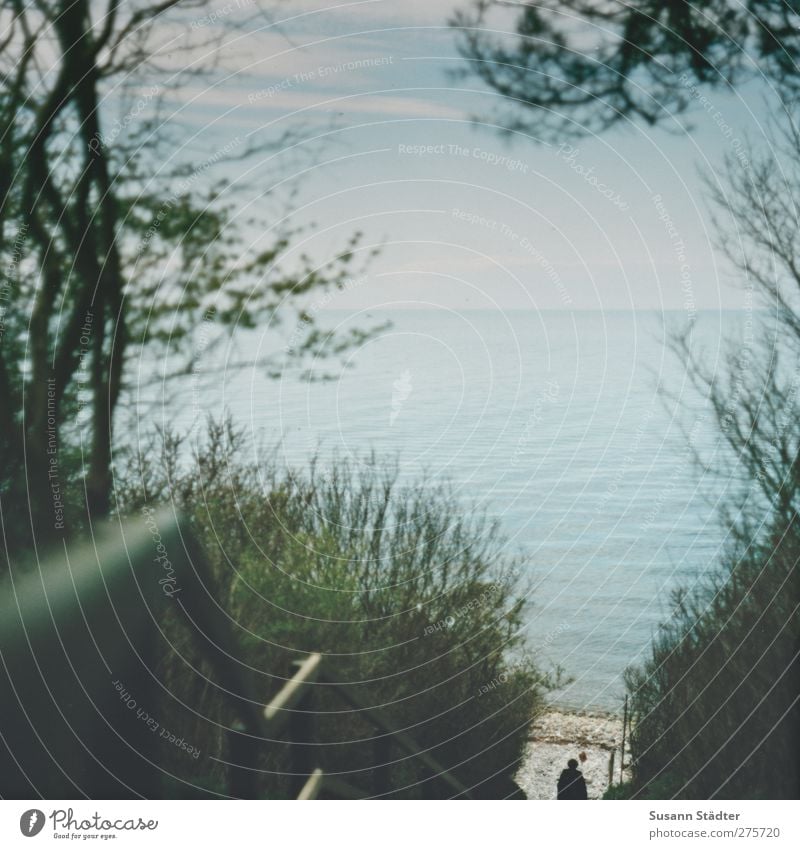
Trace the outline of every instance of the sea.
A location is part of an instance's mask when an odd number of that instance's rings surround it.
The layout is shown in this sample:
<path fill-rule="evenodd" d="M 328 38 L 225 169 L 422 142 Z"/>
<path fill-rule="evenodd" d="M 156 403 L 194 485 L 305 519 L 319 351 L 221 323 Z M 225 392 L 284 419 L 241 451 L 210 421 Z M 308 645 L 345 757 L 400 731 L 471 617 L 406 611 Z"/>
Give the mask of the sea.
<path fill-rule="evenodd" d="M 693 384 L 691 366 L 673 343 L 676 334 L 688 332 L 692 350 L 714 373 L 724 369 L 730 346 L 742 338 L 745 319 L 738 313 L 715 312 L 502 311 L 415 309 L 325 313 L 322 324 L 341 333 L 368 326 L 382 328 L 343 355 L 310 363 L 311 380 L 297 368 L 270 378 L 267 365 L 224 371 L 198 391 L 198 374 L 185 385 L 183 412 L 172 420 L 176 426 L 195 426 L 206 414 L 228 410 L 236 422 L 275 445 L 279 461 L 293 467 L 345 457 L 359 464 L 372 453 L 396 463 L 402 480 L 411 482 L 425 475 L 448 481 L 466 510 L 481 509 L 500 523 L 509 556 L 522 556 L 530 603 L 524 631 L 542 667 L 560 666 L 571 682 L 551 695 L 552 702 L 569 709 L 619 711 L 624 697 L 623 671 L 647 657 L 652 640 L 670 614 L 671 592 L 678 586 L 691 587 L 716 565 L 726 540 L 718 509 L 730 483 L 725 450 L 702 390 Z M 220 363 L 282 356 L 272 329 L 251 332 L 218 357 Z M 713 466 L 702 472 L 697 455 Z"/>

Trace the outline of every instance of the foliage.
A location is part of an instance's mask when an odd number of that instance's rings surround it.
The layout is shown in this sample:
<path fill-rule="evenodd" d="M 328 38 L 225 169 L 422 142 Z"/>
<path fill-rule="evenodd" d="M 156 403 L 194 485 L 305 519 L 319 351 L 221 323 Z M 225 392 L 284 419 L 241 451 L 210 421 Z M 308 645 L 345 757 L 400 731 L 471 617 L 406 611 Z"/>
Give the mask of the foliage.
<path fill-rule="evenodd" d="M 798 617 L 798 489 L 800 460 L 798 344 L 800 340 L 800 243 L 796 201 L 800 159 L 800 142 L 795 123 L 800 47 L 796 3 L 753 2 L 735 5 L 722 0 L 639 2 L 564 0 L 510 7 L 499 0 L 477 0 L 455 20 L 470 70 L 504 98 L 502 127 L 534 135 L 594 133 L 625 122 L 662 123 L 685 111 L 704 89 L 737 86 L 758 75 L 780 99 L 767 152 L 747 159 L 728 157 L 726 185 L 709 175 L 708 190 L 717 207 L 720 242 L 750 288 L 749 308 L 765 306 L 771 323 L 757 330 L 753 314 L 743 350 L 730 349 L 723 373 L 707 368 L 693 349 L 692 327 L 673 346 L 711 409 L 729 453 L 726 459 L 697 457 L 703 471 L 719 473 L 736 484 L 720 512 L 731 544 L 720 562 L 712 565 L 694 588 L 678 590 L 673 600 L 674 611 L 653 642 L 650 659 L 626 674 L 633 710 L 634 782 L 615 794 L 657 798 L 784 797 L 800 794 L 797 763 L 800 686 L 796 670 L 800 633 Z M 499 25 L 503 15 L 512 15 L 511 27 Z"/>
<path fill-rule="evenodd" d="M 800 377 L 797 354 L 800 343 L 800 287 L 798 221 L 791 194 L 800 174 L 800 139 L 792 127 L 774 126 L 771 149 L 745 166 L 730 158 L 726 190 L 711 186 L 719 212 L 722 244 L 747 277 L 753 292 L 752 305 L 763 304 L 770 312 L 753 321 L 752 340 L 744 349 L 731 349 L 721 375 L 713 372 L 692 353 L 690 335 L 675 339 L 676 352 L 690 363 L 692 379 L 709 401 L 718 428 L 729 451 L 726 462 L 697 456 L 703 470 L 727 476 L 736 483 L 720 511 L 731 544 L 720 562 L 694 590 L 680 590 L 673 599 L 673 615 L 654 642 L 648 662 L 626 674 L 636 722 L 632 741 L 637 795 L 695 798 L 796 798 L 800 792 L 800 774 L 795 753 L 800 742 L 800 678 L 797 661 L 800 650 L 800 523 L 800 428 Z M 732 239 L 724 228 L 729 216 L 738 236 Z"/>
<path fill-rule="evenodd" d="M 602 797 L 605 800 L 623 800 L 631 798 L 633 787 L 631 782 L 624 782 L 620 784 L 612 784 L 608 786 Z"/>
<path fill-rule="evenodd" d="M 140 356 L 164 364 L 154 379 L 165 380 L 191 371 L 198 357 L 197 330 L 212 322 L 216 332 L 203 344 L 206 355 L 239 327 L 277 328 L 286 317 L 296 316 L 296 331 L 286 358 L 262 364 L 271 374 L 291 360 L 336 355 L 364 338 L 362 330 L 345 339 L 321 333 L 309 304 L 326 291 L 344 287 L 369 259 L 357 233 L 322 262 L 296 248 L 300 232 L 288 224 L 293 192 L 273 190 L 276 152 L 289 140 L 286 135 L 257 141 L 212 136 L 191 146 L 195 160 L 186 162 L 186 129 L 164 112 L 183 85 L 212 75 L 233 19 L 218 27 L 191 26 L 210 4 L 204 0 L 161 0 L 98 4 L 83 0 L 60 4 L 14 2 L 0 12 L 0 70 L 5 78 L 0 103 L 0 499 L 7 554 L 35 548 L 85 528 L 91 516 L 104 517 L 111 507 L 111 453 L 120 398 L 130 388 Z M 248 215 L 239 189 L 226 183 L 223 170 L 236 161 L 256 165 L 265 185 L 247 186 L 258 193 L 259 215 Z M 240 25 L 260 26 L 269 19 L 270 4 L 257 1 L 244 6 Z M 173 28 L 181 34 L 180 43 L 162 36 Z"/>
<path fill-rule="evenodd" d="M 565 135 L 599 132 L 621 122 L 640 120 L 653 125 L 687 109 L 700 86 L 724 87 L 738 85 L 758 74 L 781 86 L 795 87 L 798 80 L 797 54 L 800 49 L 800 32 L 797 27 L 797 3 L 760 0 L 742 4 L 721 0 L 638 0 L 634 4 L 615 0 L 546 0 L 532 4 L 509 4 L 501 0 L 474 0 L 453 22 L 459 31 L 462 52 L 470 63 L 465 73 L 477 75 L 506 100 L 499 123 L 508 129 L 531 133 L 535 139 L 549 129 Z"/>
<path fill-rule="evenodd" d="M 693 798 L 795 798 L 800 787 L 800 772 L 796 757 L 800 736 L 798 652 L 800 648 L 800 619 L 797 612 L 800 595 L 800 538 L 796 517 L 789 526 L 777 527 L 730 558 L 728 571 L 718 570 L 698 591 L 676 593 L 674 614 L 654 643 L 650 659 L 640 668 L 628 670 L 627 682 L 632 698 L 633 733 L 630 745 L 635 759 L 635 796 Z"/>
<path fill-rule="evenodd" d="M 305 473 L 281 468 L 274 457 L 254 463 L 241 435 L 229 425 L 212 424 L 190 461 L 178 440 L 168 437 L 121 469 L 120 498 L 127 513 L 145 504 L 169 500 L 188 513 L 211 560 L 223 605 L 230 614 L 265 702 L 279 689 L 293 661 L 311 651 L 322 651 L 328 678 L 348 684 L 356 698 L 378 709 L 384 720 L 405 731 L 479 795 L 503 797 L 514 789 L 510 781 L 524 749 L 531 718 L 558 677 L 539 672 L 524 644 L 524 598 L 517 573 L 521 564 L 507 561 L 496 528 L 472 512 L 466 516 L 446 488 L 427 481 L 401 487 L 394 472 L 375 463 L 335 462 L 328 474 L 315 467 Z M 319 765 L 370 793 L 374 729 L 357 718 L 342 700 L 321 685 L 314 702 L 317 741 L 331 744 L 319 749 Z M 173 622 L 175 655 L 165 659 L 162 674 L 172 694 L 164 710 L 180 698 L 190 700 L 200 714 L 226 720 L 223 707 L 199 687 L 188 662 L 193 649 Z M 392 771 L 393 789 L 403 797 L 423 794 L 421 766 L 395 750 Z M 204 721 L 184 718 L 186 739 L 199 740 L 200 748 L 224 756 L 223 738 Z M 262 768 L 286 772 L 285 754 L 266 753 Z M 265 783 L 265 793 L 287 794 L 286 778 Z M 183 775 L 191 785 L 197 776 Z"/>

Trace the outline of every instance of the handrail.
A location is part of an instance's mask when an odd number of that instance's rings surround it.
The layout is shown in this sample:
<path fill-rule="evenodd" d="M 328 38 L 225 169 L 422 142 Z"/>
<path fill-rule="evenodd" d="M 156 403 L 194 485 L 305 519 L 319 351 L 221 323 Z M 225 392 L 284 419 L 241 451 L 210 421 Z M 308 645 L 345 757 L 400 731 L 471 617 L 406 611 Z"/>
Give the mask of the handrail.
<path fill-rule="evenodd" d="M 318 652 L 308 656 L 293 676 L 286 683 L 275 697 L 264 708 L 263 715 L 269 732 L 273 737 L 278 734 L 290 717 L 292 708 L 304 697 L 307 686 L 317 680 L 322 657 Z"/>
<path fill-rule="evenodd" d="M 313 772 L 297 797 L 298 801 L 316 799 L 322 790 L 324 774 L 321 769 L 316 768 Z"/>
<path fill-rule="evenodd" d="M 340 779 L 336 776 L 324 773 L 321 769 L 316 768 L 296 799 L 301 800 L 318 798 L 324 792 L 338 799 L 363 800 L 364 794 L 347 782 Z"/>
<path fill-rule="evenodd" d="M 407 733 L 393 728 L 376 710 L 362 703 L 346 685 L 325 679 L 323 656 L 316 652 L 293 664 L 295 671 L 266 706 L 254 694 L 228 615 L 217 601 L 205 552 L 174 510 L 166 509 L 96 528 L 92 541 L 70 543 L 53 552 L 37 572 L 11 577 L 7 593 L 0 595 L 0 702 L 3 706 L 3 734 L 0 738 L 0 798 L 71 798 L 77 795 L 99 798 L 149 797 L 158 785 L 158 746 L 175 745 L 176 735 L 152 733 L 159 722 L 152 715 L 159 684 L 153 672 L 165 636 L 157 623 L 165 610 L 173 606 L 181 615 L 216 674 L 211 682 L 233 709 L 228 731 L 228 794 L 241 799 L 258 797 L 259 746 L 275 742 L 287 724 L 296 798 L 317 798 L 323 790 L 348 799 L 365 795 L 338 777 L 324 774 L 312 760 L 313 716 L 309 703 L 317 684 L 329 687 L 382 734 L 374 738 L 373 796 L 390 795 L 390 748 L 395 744 L 424 765 L 434 781 L 443 781 L 458 797 L 471 798 L 465 786 Z"/>
<path fill-rule="evenodd" d="M 365 705 L 343 684 L 329 680 L 324 675 L 321 653 L 312 653 L 305 660 L 294 662 L 297 670 L 263 710 L 270 735 L 276 735 L 292 717 L 309 713 L 305 711 L 292 711 L 311 695 L 313 685 L 318 681 L 330 687 L 360 715 L 384 734 L 375 740 L 376 747 L 383 757 L 377 757 L 378 767 L 387 766 L 379 762 L 386 758 L 389 743 L 396 743 L 408 753 L 422 762 L 430 771 L 433 777 L 443 781 L 460 797 L 471 798 L 469 791 L 450 771 L 446 769 L 427 751 L 421 748 L 411 735 L 394 728 L 372 708 Z M 315 769 L 303 785 L 297 798 L 313 798 L 304 796 L 311 780 L 321 770 Z M 384 790 L 388 792 L 388 781 L 383 780 Z M 297 777 L 308 774 L 298 769 Z M 330 778 L 326 776 L 326 784 Z"/>
<path fill-rule="evenodd" d="M 211 682 L 232 705 L 249 733 L 263 735 L 263 718 L 248 682 L 228 617 L 217 602 L 205 553 L 171 508 L 97 526 L 90 541 L 70 541 L 50 551 L 37 570 L 21 573 L 14 565 L 0 596 L 0 694 L 3 734 L 0 740 L 0 798 L 71 798 L 82 794 L 92 798 L 148 797 L 158 785 L 157 748 L 174 745 L 178 738 L 154 716 L 158 682 L 152 670 L 164 649 L 169 650 L 158 624 L 167 608 L 176 608 L 216 673 Z"/>

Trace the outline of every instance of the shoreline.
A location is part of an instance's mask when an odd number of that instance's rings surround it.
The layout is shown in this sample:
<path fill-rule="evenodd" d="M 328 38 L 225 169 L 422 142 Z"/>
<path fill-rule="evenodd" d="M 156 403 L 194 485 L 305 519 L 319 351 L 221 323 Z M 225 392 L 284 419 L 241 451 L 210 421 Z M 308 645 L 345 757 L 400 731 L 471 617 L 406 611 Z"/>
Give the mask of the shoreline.
<path fill-rule="evenodd" d="M 609 785 L 609 768 L 613 764 L 613 783 L 618 783 L 620 779 L 622 728 L 622 716 L 610 712 L 594 711 L 575 711 L 550 705 L 532 723 L 529 731 L 527 747 L 515 779 L 529 799 L 555 799 L 558 776 L 571 757 L 577 759 L 586 780 L 589 799 L 600 799 Z"/>

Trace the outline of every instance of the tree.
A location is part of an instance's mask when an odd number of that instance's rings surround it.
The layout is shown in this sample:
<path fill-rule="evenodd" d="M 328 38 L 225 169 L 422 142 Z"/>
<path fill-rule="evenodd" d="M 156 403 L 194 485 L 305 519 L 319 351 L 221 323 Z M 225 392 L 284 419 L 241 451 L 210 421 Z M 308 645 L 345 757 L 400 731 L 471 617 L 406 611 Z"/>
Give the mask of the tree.
<path fill-rule="evenodd" d="M 709 402 L 729 455 L 725 459 L 697 456 L 705 471 L 722 473 L 735 483 L 721 513 L 730 544 L 720 561 L 691 592 L 680 589 L 674 594 L 672 619 L 663 626 L 644 665 L 626 673 L 635 723 L 632 745 L 636 765 L 634 795 L 741 798 L 796 798 L 800 790 L 800 771 L 794 753 L 800 745 L 800 526 L 800 428 L 800 236 L 800 223 L 796 201 L 800 187 L 800 135 L 791 123 L 774 126 L 768 150 L 743 163 L 735 157 L 728 158 L 724 183 L 710 183 L 709 190 L 717 209 L 721 245 L 753 289 L 753 306 L 765 308 L 766 317 L 753 329 L 752 340 L 731 350 L 721 378 L 696 356 L 689 332 L 674 340 L 677 353 L 691 364 L 691 378 Z"/>
<path fill-rule="evenodd" d="M 187 374 L 198 354 L 191 337 L 209 316 L 218 328 L 276 323 L 291 309 L 297 314 L 298 328 L 290 354 L 337 352 L 362 336 L 331 340 L 317 328 L 307 302 L 312 292 L 346 284 L 358 257 L 358 234 L 322 267 L 305 255 L 287 263 L 285 257 L 297 233 L 279 223 L 260 222 L 265 236 L 252 249 L 244 238 L 259 222 L 237 225 L 234 189 L 213 176 L 218 163 L 261 155 L 286 139 L 253 145 L 236 136 L 199 163 L 171 163 L 177 140 L 162 119 L 165 97 L 190 79 L 207 78 L 232 23 L 212 21 L 206 0 L 171 0 L 93 3 L 88 0 L 57 2 L 12 0 L 0 15 L 0 71 L 5 79 L 0 97 L 0 239 L 3 256 L 0 285 L 0 507 L 6 544 L 28 548 L 66 531 L 71 519 L 106 516 L 112 506 L 111 455 L 117 406 L 134 356 L 144 350 L 153 361 L 168 348 L 171 374 Z M 269 8 L 247 3 L 247 25 L 268 21 Z M 115 122 L 105 101 L 117 97 L 124 116 Z M 182 35 L 165 46 L 158 34 L 174 30 Z"/>
<path fill-rule="evenodd" d="M 647 661 L 625 673 L 632 704 L 633 796 L 701 798 L 797 797 L 800 778 L 795 756 L 800 725 L 800 676 L 796 670 L 800 645 L 800 432 L 797 426 L 800 401 L 800 244 L 797 200 L 800 190 L 800 135 L 795 124 L 800 48 L 796 3 L 753 0 L 745 5 L 717 0 L 625 3 L 563 0 L 516 8 L 510 47 L 489 25 L 489 16 L 506 3 L 479 1 L 457 20 L 471 70 L 507 99 L 508 128 L 578 134 L 603 130 L 623 121 L 663 122 L 686 110 L 700 87 L 730 87 L 758 75 L 778 104 L 776 125 L 762 152 L 748 158 L 728 157 L 726 181 L 707 180 L 709 195 L 716 205 L 720 243 L 753 291 L 752 306 L 767 309 L 770 320 L 754 328 L 747 352 L 731 350 L 720 376 L 697 357 L 690 327 L 673 345 L 711 409 L 730 454 L 697 459 L 710 472 L 709 464 L 738 483 L 721 514 L 731 544 L 719 562 L 710 566 L 693 590 L 676 590 L 672 615 L 655 638 Z"/>
<path fill-rule="evenodd" d="M 502 0 L 477 0 L 453 20 L 459 31 L 462 52 L 469 61 L 466 73 L 478 75 L 493 90 L 505 98 L 504 127 L 532 131 L 537 138 L 545 129 L 570 134 L 602 131 L 622 121 L 642 120 L 651 126 L 687 109 L 691 104 L 693 86 L 735 86 L 755 76 L 764 77 L 773 85 L 794 86 L 798 77 L 797 57 L 800 47 L 797 1 L 751 0 L 747 4 L 718 0 L 640 0 L 632 4 L 615 0 L 543 0 L 534 4 L 511 4 Z"/>

